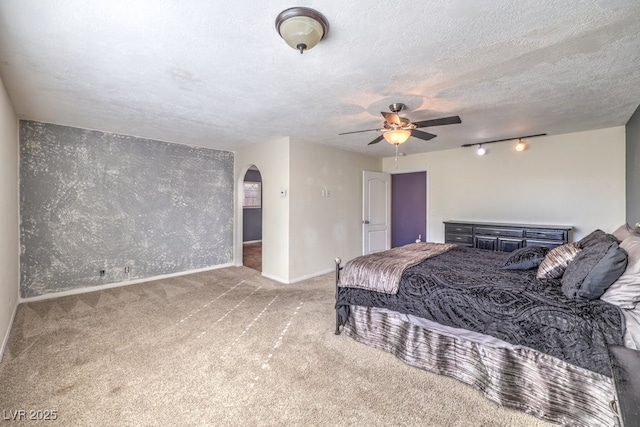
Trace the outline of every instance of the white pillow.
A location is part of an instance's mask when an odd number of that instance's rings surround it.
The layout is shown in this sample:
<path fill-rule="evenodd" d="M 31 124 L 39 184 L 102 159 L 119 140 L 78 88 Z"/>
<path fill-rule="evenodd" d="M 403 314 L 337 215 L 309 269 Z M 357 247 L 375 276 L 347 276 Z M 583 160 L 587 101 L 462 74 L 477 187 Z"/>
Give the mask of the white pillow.
<path fill-rule="evenodd" d="M 619 240 L 617 241 L 622 241 L 626 239 L 627 237 L 631 236 L 631 233 L 627 224 L 626 223 L 618 227 L 612 234 Z"/>
<path fill-rule="evenodd" d="M 623 240 L 619 245 L 628 253 L 628 263 L 625 271 L 605 292 L 600 298 L 605 301 L 626 309 L 633 309 L 640 300 L 640 236 L 632 235 Z"/>

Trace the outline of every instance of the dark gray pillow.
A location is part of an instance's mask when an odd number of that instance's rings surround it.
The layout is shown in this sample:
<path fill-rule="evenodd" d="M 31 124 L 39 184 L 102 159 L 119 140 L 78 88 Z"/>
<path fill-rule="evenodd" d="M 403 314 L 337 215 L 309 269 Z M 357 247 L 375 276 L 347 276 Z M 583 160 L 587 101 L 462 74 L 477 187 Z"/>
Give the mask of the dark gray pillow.
<path fill-rule="evenodd" d="M 579 249 L 585 249 L 589 247 L 593 246 L 599 243 L 609 243 L 618 242 L 615 236 L 607 233 L 599 229 L 597 229 L 590 233 L 579 241 L 577 242 Z"/>
<path fill-rule="evenodd" d="M 627 253 L 615 242 L 601 242 L 588 247 L 580 252 L 573 261 L 569 263 L 562 278 L 562 291 L 567 298 L 582 301 L 598 299 L 625 271 L 627 264 Z"/>
<path fill-rule="evenodd" d="M 529 246 L 527 247 L 523 247 L 511 252 L 500 268 L 506 270 L 528 270 L 539 266 L 543 260 L 549 249 L 545 247 L 537 246 Z"/>

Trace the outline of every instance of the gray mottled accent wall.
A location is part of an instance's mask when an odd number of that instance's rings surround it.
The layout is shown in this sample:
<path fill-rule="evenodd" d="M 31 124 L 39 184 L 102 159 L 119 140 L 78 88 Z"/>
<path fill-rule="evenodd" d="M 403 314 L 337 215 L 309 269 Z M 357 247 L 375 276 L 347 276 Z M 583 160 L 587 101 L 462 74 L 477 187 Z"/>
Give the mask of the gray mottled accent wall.
<path fill-rule="evenodd" d="M 233 153 L 109 133 L 29 121 L 20 121 L 21 294 L 24 298 L 49 293 L 131 280 L 221 265 L 232 261 L 233 235 Z"/>
<path fill-rule="evenodd" d="M 632 226 L 640 222 L 640 106 L 639 106 L 626 125 L 626 222 Z"/>

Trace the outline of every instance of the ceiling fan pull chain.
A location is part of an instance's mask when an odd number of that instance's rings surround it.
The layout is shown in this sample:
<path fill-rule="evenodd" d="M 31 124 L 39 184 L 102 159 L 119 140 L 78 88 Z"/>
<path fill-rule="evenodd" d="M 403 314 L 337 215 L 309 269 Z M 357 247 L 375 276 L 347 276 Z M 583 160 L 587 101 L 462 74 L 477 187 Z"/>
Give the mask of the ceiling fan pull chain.
<path fill-rule="evenodd" d="M 395 144 L 395 168 L 398 169 L 398 144 Z"/>

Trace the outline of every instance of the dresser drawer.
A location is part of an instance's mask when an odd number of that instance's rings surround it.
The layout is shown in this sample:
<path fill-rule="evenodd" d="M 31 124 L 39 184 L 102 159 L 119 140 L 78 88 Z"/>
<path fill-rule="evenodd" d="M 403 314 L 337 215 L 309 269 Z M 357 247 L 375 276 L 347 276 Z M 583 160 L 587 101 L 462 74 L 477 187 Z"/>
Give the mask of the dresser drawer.
<path fill-rule="evenodd" d="M 499 228 L 479 227 L 475 227 L 475 235 L 489 236 L 504 237 L 523 237 L 523 229 L 507 229 Z"/>
<path fill-rule="evenodd" d="M 565 244 L 561 241 L 539 240 L 527 239 L 526 242 L 526 246 L 540 246 L 552 249 L 558 246 Z"/>
<path fill-rule="evenodd" d="M 563 241 L 567 239 L 566 231 L 562 230 L 546 230 L 542 229 L 538 230 L 532 229 L 525 230 L 525 234 L 528 239 L 545 240 L 550 240 Z"/>
<path fill-rule="evenodd" d="M 463 235 L 447 233 L 445 236 L 445 242 L 448 243 L 473 244 L 473 238 L 471 234 L 465 235 Z"/>
<path fill-rule="evenodd" d="M 464 234 L 472 234 L 473 228 L 472 226 L 461 225 L 453 224 L 446 224 L 445 227 L 445 233 L 447 234 L 451 233 Z"/>

